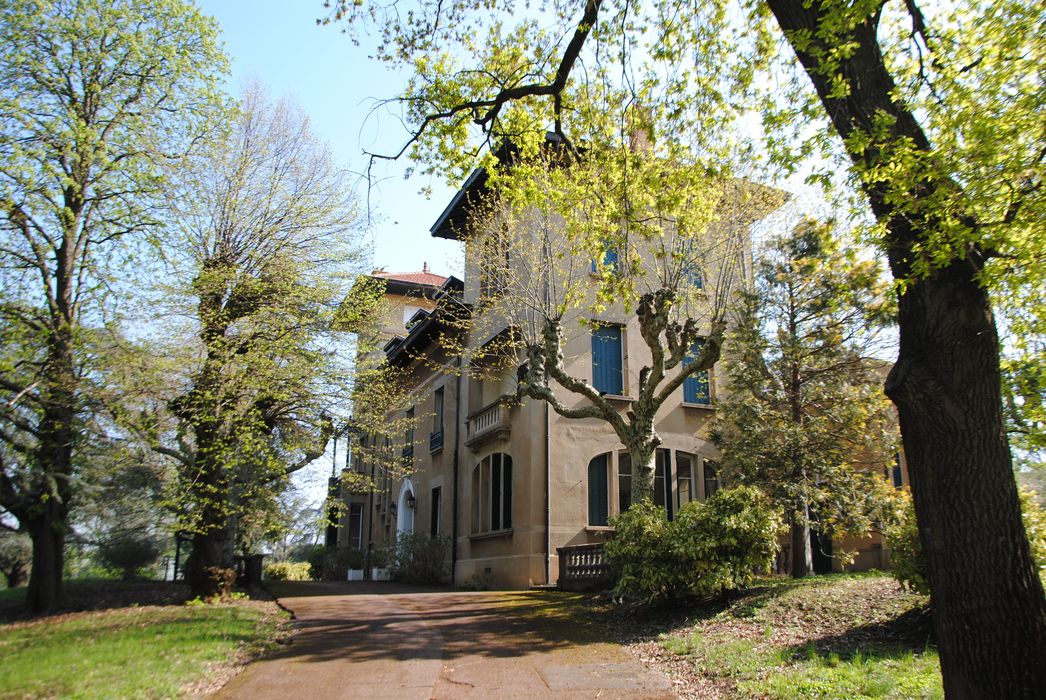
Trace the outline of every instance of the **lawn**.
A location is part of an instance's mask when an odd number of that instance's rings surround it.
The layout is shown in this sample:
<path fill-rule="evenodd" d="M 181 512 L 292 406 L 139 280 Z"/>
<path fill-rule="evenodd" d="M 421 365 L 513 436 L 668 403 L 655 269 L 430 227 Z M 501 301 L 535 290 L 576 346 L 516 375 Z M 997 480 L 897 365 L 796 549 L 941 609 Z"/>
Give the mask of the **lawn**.
<path fill-rule="evenodd" d="M 729 602 L 649 611 L 630 639 L 633 652 L 672 676 L 683 698 L 943 698 L 938 657 L 930 642 L 927 598 L 900 591 L 895 581 L 884 574 L 819 576 L 803 580 L 769 579 Z"/>
<path fill-rule="evenodd" d="M 0 626 L 0 698 L 164 698 L 187 697 L 209 690 L 229 675 L 231 668 L 270 649 L 285 626 L 285 616 L 272 602 L 238 601 L 228 604 L 125 607 L 93 612 L 72 613 Z"/>

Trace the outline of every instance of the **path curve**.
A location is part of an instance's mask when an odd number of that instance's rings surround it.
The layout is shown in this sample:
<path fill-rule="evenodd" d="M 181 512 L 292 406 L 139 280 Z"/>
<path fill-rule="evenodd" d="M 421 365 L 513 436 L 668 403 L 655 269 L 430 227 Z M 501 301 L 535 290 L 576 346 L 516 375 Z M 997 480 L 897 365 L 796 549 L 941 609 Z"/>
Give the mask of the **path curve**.
<path fill-rule="evenodd" d="M 675 698 L 669 679 L 633 659 L 621 646 L 600 640 L 591 628 L 557 619 L 546 604 L 551 593 L 495 592 L 475 593 L 416 588 L 384 583 L 308 583 L 280 583 L 273 589 L 280 603 L 294 614 L 294 634 L 287 648 L 264 660 L 251 664 L 213 697 L 222 700 L 318 700 L 351 698 L 413 700 L 470 698 L 503 699 L 583 698 L 655 700 Z"/>

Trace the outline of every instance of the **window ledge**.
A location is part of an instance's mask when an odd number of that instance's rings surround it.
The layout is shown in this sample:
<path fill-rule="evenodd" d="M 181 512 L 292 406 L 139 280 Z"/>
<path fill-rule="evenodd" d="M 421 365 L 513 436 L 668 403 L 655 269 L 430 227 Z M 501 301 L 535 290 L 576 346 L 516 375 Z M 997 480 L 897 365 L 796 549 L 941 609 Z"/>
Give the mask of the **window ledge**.
<path fill-rule="evenodd" d="M 487 532 L 472 534 L 469 537 L 471 542 L 472 541 L 491 539 L 510 536 L 513 534 L 513 528 L 508 528 L 499 530 Z"/>
<path fill-rule="evenodd" d="M 633 397 L 621 395 L 609 394 L 601 394 L 602 398 L 606 399 L 610 401 L 626 403 L 633 403 L 636 399 Z"/>
<path fill-rule="evenodd" d="M 717 410 L 716 404 L 704 404 L 684 402 L 681 405 L 685 408 L 705 410 L 712 411 Z"/>
<path fill-rule="evenodd" d="M 617 530 L 612 526 L 602 526 L 588 525 L 584 528 L 587 532 L 600 533 L 612 533 Z"/>

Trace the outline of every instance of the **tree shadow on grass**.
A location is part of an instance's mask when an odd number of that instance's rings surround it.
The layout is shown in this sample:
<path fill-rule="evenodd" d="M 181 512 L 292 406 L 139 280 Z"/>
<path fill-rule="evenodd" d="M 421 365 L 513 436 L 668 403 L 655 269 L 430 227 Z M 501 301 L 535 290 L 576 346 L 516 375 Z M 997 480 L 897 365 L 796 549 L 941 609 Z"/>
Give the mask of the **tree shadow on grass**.
<path fill-rule="evenodd" d="M 189 586 L 180 582 L 98 580 L 65 581 L 63 585 L 63 597 L 59 607 L 43 615 L 33 615 L 25 611 L 26 588 L 4 591 L 0 599 L 0 623 L 7 623 L 76 612 L 104 610 L 128 607 L 134 605 L 179 605 L 190 599 Z"/>
<path fill-rule="evenodd" d="M 909 654 L 919 654 L 934 646 L 931 617 L 929 607 L 917 607 L 889 620 L 852 627 L 840 634 L 826 635 L 791 647 L 787 650 L 794 658 L 835 657 L 842 661 L 848 661 L 858 658 L 895 658 Z"/>

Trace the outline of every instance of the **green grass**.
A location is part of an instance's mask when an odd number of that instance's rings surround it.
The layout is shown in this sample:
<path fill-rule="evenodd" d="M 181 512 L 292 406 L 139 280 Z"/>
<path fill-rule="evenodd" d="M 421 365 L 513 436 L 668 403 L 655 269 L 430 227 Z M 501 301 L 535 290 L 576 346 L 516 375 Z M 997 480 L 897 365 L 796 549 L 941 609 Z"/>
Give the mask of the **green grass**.
<path fill-rule="evenodd" d="M 184 696 L 187 685 L 202 681 L 213 666 L 229 662 L 239 655 L 260 653 L 271 645 L 282 624 L 282 614 L 275 614 L 272 603 L 240 603 L 235 604 L 126 608 L 40 619 L 32 622 L 0 626 L 0 698 L 168 698 Z"/>
<path fill-rule="evenodd" d="M 659 646 L 667 653 L 687 660 L 690 672 L 713 682 L 722 697 L 778 698 L 784 700 L 814 698 L 943 698 L 938 657 L 928 642 L 928 622 L 925 597 L 903 593 L 890 578 L 880 574 L 824 576 L 801 580 L 770 579 L 724 606 L 687 609 L 688 623 L 670 626 L 671 631 L 658 636 Z"/>
<path fill-rule="evenodd" d="M 739 689 L 743 695 L 791 700 L 850 698 L 943 698 L 938 657 L 935 651 L 925 651 L 919 654 L 903 650 L 886 651 L 880 650 L 870 653 L 854 653 L 848 658 L 842 658 L 836 653 L 823 654 L 814 652 L 765 678 L 740 682 Z"/>

